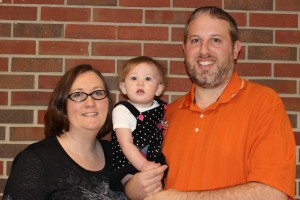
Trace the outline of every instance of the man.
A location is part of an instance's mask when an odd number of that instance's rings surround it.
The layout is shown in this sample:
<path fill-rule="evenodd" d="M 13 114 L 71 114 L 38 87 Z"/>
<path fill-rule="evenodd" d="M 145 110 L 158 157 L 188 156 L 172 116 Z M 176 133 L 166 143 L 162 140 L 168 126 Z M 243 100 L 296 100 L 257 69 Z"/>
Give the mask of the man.
<path fill-rule="evenodd" d="M 203 7 L 195 10 L 186 23 L 183 48 L 185 56 L 185 63 L 188 74 L 193 82 L 191 91 L 168 106 L 167 117 L 169 124 L 164 141 L 163 150 L 169 167 L 169 171 L 165 183 L 164 191 L 156 193 L 158 189 L 157 182 L 147 189 L 149 194 L 157 193 L 145 199 L 149 200 L 158 199 L 168 200 L 191 199 L 213 200 L 220 199 L 268 199 L 275 200 L 294 199 L 295 161 L 295 143 L 291 126 L 281 99 L 272 89 L 250 82 L 239 77 L 233 68 L 241 48 L 241 44 L 238 40 L 238 30 L 234 19 L 227 13 L 221 9 L 214 7 Z M 147 174 L 147 181 L 156 179 L 162 167 Z"/>

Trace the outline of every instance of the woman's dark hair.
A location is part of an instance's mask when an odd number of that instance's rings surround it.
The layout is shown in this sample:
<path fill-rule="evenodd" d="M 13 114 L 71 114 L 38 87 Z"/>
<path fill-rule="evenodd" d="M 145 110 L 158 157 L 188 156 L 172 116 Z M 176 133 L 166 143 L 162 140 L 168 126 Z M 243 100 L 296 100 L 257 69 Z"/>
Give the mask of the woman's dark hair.
<path fill-rule="evenodd" d="M 188 19 L 185 25 L 184 34 L 184 44 L 186 44 L 187 40 L 188 33 L 188 29 L 191 22 L 199 15 L 208 13 L 210 16 L 218 18 L 229 22 L 230 26 L 230 34 L 229 32 L 232 42 L 233 43 L 234 43 L 238 40 L 239 36 L 238 29 L 237 25 L 233 17 L 227 13 L 227 12 L 220 8 L 212 6 L 205 6 L 207 7 L 202 7 L 195 9 Z"/>
<path fill-rule="evenodd" d="M 73 67 L 62 76 L 53 92 L 46 112 L 44 117 L 45 125 L 44 133 L 46 137 L 62 135 L 64 131 L 69 131 L 69 120 L 67 116 L 67 110 L 66 106 L 69 94 L 71 87 L 78 75 L 82 74 L 86 72 L 93 72 L 97 74 L 103 82 L 104 88 L 108 94 L 107 96 L 109 104 L 107 117 L 105 122 L 101 129 L 100 129 L 98 134 L 98 138 L 101 138 L 109 133 L 112 129 L 112 113 L 113 105 L 111 95 L 107 84 L 102 74 L 95 68 L 88 64 L 84 64 Z"/>

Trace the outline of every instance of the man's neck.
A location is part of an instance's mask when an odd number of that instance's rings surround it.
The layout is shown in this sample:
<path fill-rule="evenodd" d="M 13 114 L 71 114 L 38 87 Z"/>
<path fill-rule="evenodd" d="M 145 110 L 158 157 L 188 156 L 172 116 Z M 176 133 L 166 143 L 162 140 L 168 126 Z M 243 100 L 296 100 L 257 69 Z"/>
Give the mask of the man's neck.
<path fill-rule="evenodd" d="M 227 81 L 226 83 L 218 87 L 214 88 L 203 88 L 197 85 L 195 85 L 195 93 L 194 91 L 195 97 L 195 103 L 202 109 L 204 109 L 208 107 L 212 104 L 218 101 L 219 98 L 226 87 L 228 83 Z"/>

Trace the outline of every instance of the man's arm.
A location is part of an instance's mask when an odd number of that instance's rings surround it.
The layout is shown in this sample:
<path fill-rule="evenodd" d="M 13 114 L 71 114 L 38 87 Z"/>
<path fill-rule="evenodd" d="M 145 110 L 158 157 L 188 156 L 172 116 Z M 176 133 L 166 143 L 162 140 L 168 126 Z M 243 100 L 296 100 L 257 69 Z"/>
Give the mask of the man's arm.
<path fill-rule="evenodd" d="M 270 186 L 261 183 L 255 182 L 245 184 L 221 189 L 213 190 L 201 191 L 187 192 L 183 192 L 176 190 L 172 190 L 172 189 L 157 193 L 144 199 L 147 200 L 188 200 L 192 199 L 193 200 L 269 200 L 267 199 L 274 200 L 287 200 L 288 196 L 282 192 Z"/>

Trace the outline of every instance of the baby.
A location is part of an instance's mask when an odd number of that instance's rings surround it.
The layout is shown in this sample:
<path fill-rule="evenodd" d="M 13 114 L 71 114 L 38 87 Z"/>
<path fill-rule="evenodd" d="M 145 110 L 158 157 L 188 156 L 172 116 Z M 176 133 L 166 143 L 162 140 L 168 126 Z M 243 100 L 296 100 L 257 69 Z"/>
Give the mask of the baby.
<path fill-rule="evenodd" d="M 113 131 L 111 140 L 112 144 L 113 157 L 112 166 L 112 174 L 110 187 L 113 189 L 118 189 L 117 185 L 124 176 L 157 167 L 166 163 L 165 158 L 161 151 L 163 136 L 163 130 L 168 127 L 164 119 L 164 114 L 167 107 L 165 102 L 157 98 L 162 94 L 164 87 L 164 82 L 165 76 L 163 67 L 155 60 L 146 56 L 138 56 L 127 61 L 119 74 L 119 86 L 122 93 L 127 96 L 128 100 L 119 102 L 115 107 L 113 111 Z"/>

